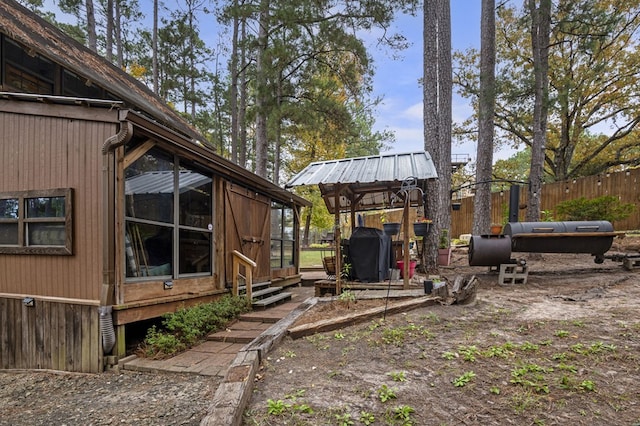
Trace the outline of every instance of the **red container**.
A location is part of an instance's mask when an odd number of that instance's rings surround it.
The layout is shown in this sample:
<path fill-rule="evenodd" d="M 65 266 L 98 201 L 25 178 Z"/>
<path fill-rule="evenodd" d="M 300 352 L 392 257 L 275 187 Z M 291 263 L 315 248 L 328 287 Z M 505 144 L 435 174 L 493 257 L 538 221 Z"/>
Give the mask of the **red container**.
<path fill-rule="evenodd" d="M 416 264 L 417 266 L 417 261 L 413 260 L 411 260 L 409 266 L 409 278 L 412 278 L 415 272 Z M 404 261 L 397 261 L 397 267 L 400 271 L 401 278 L 404 278 Z"/>

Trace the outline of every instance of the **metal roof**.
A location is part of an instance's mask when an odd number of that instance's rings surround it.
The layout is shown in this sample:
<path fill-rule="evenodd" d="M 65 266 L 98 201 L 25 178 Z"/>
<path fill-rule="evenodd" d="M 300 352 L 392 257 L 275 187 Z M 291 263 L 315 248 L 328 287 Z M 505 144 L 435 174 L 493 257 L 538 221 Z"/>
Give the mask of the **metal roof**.
<path fill-rule="evenodd" d="M 125 179 L 125 195 L 140 194 L 169 194 L 174 192 L 174 173 L 171 171 L 159 171 L 155 172 L 148 172 Z M 180 193 L 192 189 L 211 182 L 211 178 L 201 174 L 187 171 L 181 171 L 179 179 Z"/>
<path fill-rule="evenodd" d="M 415 179 L 418 187 L 423 188 L 425 180 L 438 178 L 435 166 L 429 153 L 422 151 L 412 153 L 390 154 L 315 162 L 310 164 L 290 180 L 284 187 L 288 188 L 307 185 L 318 185 L 329 211 L 335 214 L 335 200 L 336 190 L 340 193 L 339 210 L 343 212 L 352 210 L 357 211 L 372 210 L 393 207 L 395 196 L 401 188 L 403 181 L 409 178 Z M 417 205 L 421 203 L 421 191 L 411 191 L 410 196 L 411 205 Z"/>

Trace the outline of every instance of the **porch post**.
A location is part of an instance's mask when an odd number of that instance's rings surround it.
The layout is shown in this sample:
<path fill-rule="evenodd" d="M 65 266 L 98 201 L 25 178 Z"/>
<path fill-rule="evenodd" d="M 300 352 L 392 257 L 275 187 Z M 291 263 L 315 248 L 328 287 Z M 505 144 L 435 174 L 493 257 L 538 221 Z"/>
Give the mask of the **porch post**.
<path fill-rule="evenodd" d="M 342 266 L 341 243 L 340 220 L 340 201 L 341 185 L 336 183 L 334 194 L 334 239 L 336 258 L 336 296 L 341 295 L 341 274 Z"/>
<path fill-rule="evenodd" d="M 410 268 L 409 239 L 409 216 L 410 196 L 408 192 L 405 196 L 403 212 L 403 268 L 404 268 L 403 275 L 403 289 L 406 290 L 409 288 L 409 272 Z"/>

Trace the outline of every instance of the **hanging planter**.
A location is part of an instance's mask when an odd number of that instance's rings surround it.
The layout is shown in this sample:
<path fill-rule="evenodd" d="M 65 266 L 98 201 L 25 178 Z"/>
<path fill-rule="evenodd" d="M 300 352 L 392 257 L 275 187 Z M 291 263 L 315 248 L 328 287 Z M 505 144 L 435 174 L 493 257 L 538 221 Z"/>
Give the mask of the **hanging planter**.
<path fill-rule="evenodd" d="M 385 234 L 390 235 L 397 235 L 400 231 L 400 223 L 393 222 L 389 222 L 387 223 L 383 223 L 383 230 Z"/>
<path fill-rule="evenodd" d="M 413 225 L 414 229 L 414 233 L 416 236 L 420 236 L 424 237 L 427 236 L 431 226 L 431 223 L 427 222 L 415 222 Z"/>

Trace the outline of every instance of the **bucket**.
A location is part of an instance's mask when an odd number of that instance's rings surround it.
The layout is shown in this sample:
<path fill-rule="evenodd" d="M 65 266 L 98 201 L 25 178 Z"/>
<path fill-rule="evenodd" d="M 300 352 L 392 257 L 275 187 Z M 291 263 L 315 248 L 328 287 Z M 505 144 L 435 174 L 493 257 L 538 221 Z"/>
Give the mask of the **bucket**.
<path fill-rule="evenodd" d="M 417 266 L 417 261 L 413 260 L 411 260 L 409 264 L 409 278 L 412 278 L 415 272 L 416 264 Z M 400 271 L 400 274 L 401 278 L 404 278 L 404 261 L 397 261 L 397 266 Z"/>

